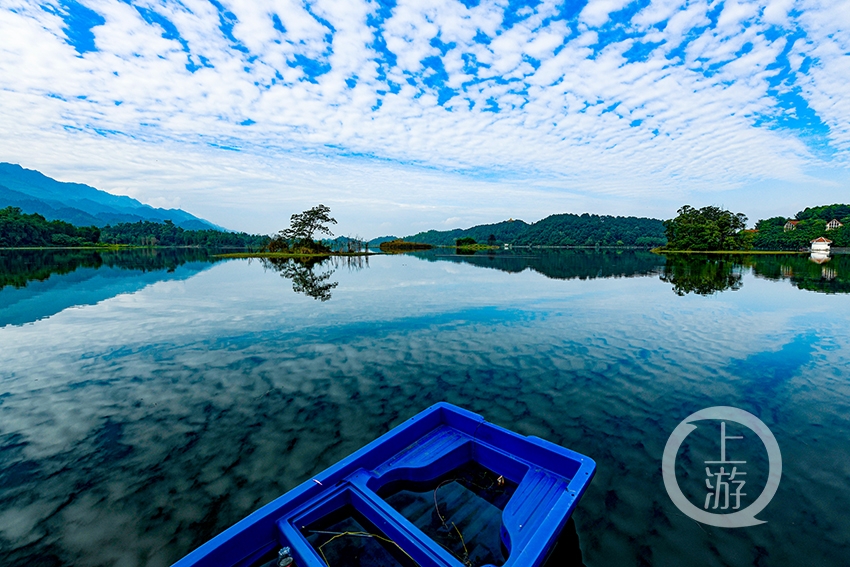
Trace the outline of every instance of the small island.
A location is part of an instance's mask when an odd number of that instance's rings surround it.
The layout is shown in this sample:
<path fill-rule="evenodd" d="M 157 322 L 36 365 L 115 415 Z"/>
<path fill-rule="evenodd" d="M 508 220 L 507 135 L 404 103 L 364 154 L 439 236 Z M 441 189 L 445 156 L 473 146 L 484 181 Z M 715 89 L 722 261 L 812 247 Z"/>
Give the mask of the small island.
<path fill-rule="evenodd" d="M 368 243 L 358 239 L 347 239 L 347 250 L 333 250 L 325 243 L 314 238 L 316 234 L 333 235 L 329 225 L 337 223 L 336 219 L 330 216 L 330 208 L 321 203 L 309 210 L 291 215 L 289 228 L 280 231 L 266 242 L 259 251 L 254 251 L 220 254 L 216 257 L 230 258 L 317 258 L 335 256 L 364 256 L 374 254 L 368 251 Z"/>
<path fill-rule="evenodd" d="M 406 241 L 402 239 L 397 239 L 390 241 L 383 242 L 378 246 L 382 252 L 389 253 L 401 253 L 419 250 L 428 250 L 434 247 L 432 245 L 423 243 Z"/>

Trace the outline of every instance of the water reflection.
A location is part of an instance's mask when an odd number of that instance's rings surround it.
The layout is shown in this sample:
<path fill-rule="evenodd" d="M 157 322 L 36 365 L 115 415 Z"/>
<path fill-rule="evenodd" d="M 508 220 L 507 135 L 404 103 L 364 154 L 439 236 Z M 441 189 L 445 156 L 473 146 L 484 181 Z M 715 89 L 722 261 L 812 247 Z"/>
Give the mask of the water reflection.
<path fill-rule="evenodd" d="M 351 270 L 361 270 L 369 266 L 368 254 L 364 256 L 345 256 L 298 258 L 264 258 L 260 261 L 265 268 L 279 272 L 282 278 L 291 280 L 293 291 L 323 302 L 332 299 L 331 291 L 339 285 L 337 281 L 329 281 L 331 277 L 338 268 L 345 267 Z"/>
<path fill-rule="evenodd" d="M 332 299 L 331 291 L 338 286 L 338 282 L 328 282 L 336 269 L 330 268 L 320 272 L 320 268 L 328 263 L 329 258 L 308 258 L 304 259 L 280 258 L 262 258 L 261 262 L 265 268 L 279 272 L 282 277 L 292 281 L 292 289 L 297 293 L 302 293 L 317 300 L 326 301 Z"/>
<path fill-rule="evenodd" d="M 709 255 L 688 255 L 670 254 L 659 278 L 673 285 L 673 291 L 680 296 L 689 294 L 710 295 L 718 292 L 739 290 L 743 285 L 743 272 L 750 271 L 759 278 L 777 281 L 785 280 L 800 289 L 830 294 L 839 293 L 850 293 L 850 256 L 844 255 L 831 256 L 819 254 Z"/>
<path fill-rule="evenodd" d="M 744 267 L 736 258 L 732 257 L 677 255 L 670 255 L 659 279 L 673 285 L 673 290 L 677 295 L 682 296 L 692 293 L 699 295 L 711 295 L 719 292 L 739 290 L 743 284 L 742 275 Z"/>
<path fill-rule="evenodd" d="M 144 287 L 132 294 L 28 325 L 0 329 L 0 565 L 138 565 L 165 567 L 203 541 L 438 400 L 454 402 L 525 435 L 536 435 L 593 456 L 599 465 L 597 476 L 574 514 L 585 562 L 592 567 L 612 565 L 845 565 L 848 554 L 847 419 L 850 408 L 850 303 L 841 297 L 802 292 L 787 284 L 827 265 L 836 271 L 835 281 L 847 276 L 845 258 L 837 256 L 821 267 L 806 256 L 760 257 L 744 268 L 739 292 L 718 294 L 713 301 L 686 301 L 657 276 L 579 282 L 541 277 L 518 258 L 514 267 L 522 276 L 474 267 L 491 261 L 478 255 L 459 263 L 441 264 L 409 257 L 372 257 L 369 271 L 333 258 L 316 267 L 319 274 L 334 269 L 333 302 L 312 301 L 289 291 L 290 283 L 256 262 L 222 261 L 182 281 Z M 664 491 L 659 462 L 667 436 L 685 415 L 712 405 L 733 405 L 759 415 L 779 440 L 787 472 L 761 526 L 737 531 L 701 527 L 677 511 Z M 551 263 L 586 267 L 557 274 L 618 274 L 615 255 L 596 261 L 571 252 Z M 178 277 L 195 264 L 189 262 L 174 269 Z"/>
<path fill-rule="evenodd" d="M 514 249 L 507 251 L 496 250 L 482 251 L 466 251 L 461 255 L 445 249 L 434 249 L 410 254 L 429 261 L 445 261 L 471 264 L 481 267 L 514 273 L 530 270 L 537 272 L 549 278 L 562 280 L 644 276 L 655 274 L 665 263 L 664 257 L 644 250 L 536 249 Z"/>
<path fill-rule="evenodd" d="M 810 257 L 810 261 L 820 264 L 822 264 L 830 261 L 831 258 L 829 252 L 811 252 Z"/>
<path fill-rule="evenodd" d="M 662 281 L 672 284 L 672 291 L 681 297 L 689 294 L 708 295 L 741 289 L 744 284 L 743 274 L 750 272 L 761 278 L 788 281 L 797 288 L 824 293 L 850 293 L 850 255 L 760 254 L 734 255 L 682 254 L 661 255 L 641 250 L 600 250 L 526 249 L 482 251 L 458 254 L 444 248 L 410 253 L 410 255 L 432 262 L 450 262 L 468 264 L 514 273 L 530 270 L 540 273 L 549 278 L 562 280 L 652 276 L 658 274 Z"/>
<path fill-rule="evenodd" d="M 45 250 L 0 250 L 0 290 L 8 286 L 19 288 L 26 287 L 31 281 L 45 281 L 53 275 L 61 275 L 73 272 L 80 268 L 96 268 L 107 267 L 144 272 L 164 270 L 171 271 L 188 262 L 212 262 L 216 260 L 213 252 L 202 249 L 157 249 L 150 248 L 115 251 L 80 250 L 69 249 Z"/>
<path fill-rule="evenodd" d="M 769 255 L 746 257 L 745 262 L 753 271 L 756 276 L 771 280 L 786 280 L 799 289 L 830 294 L 841 294 L 850 293 L 850 255 L 842 254 L 832 256 L 827 258 L 828 263 L 823 261 L 813 261 L 813 256 L 801 255 Z"/>
<path fill-rule="evenodd" d="M 210 267 L 215 260 L 208 251 L 193 249 L 140 249 L 116 252 L 102 252 L 91 250 L 0 250 L 0 326 L 25 324 L 52 316 L 71 307 L 96 304 L 117 295 L 135 292 L 158 281 L 186 279 Z"/>

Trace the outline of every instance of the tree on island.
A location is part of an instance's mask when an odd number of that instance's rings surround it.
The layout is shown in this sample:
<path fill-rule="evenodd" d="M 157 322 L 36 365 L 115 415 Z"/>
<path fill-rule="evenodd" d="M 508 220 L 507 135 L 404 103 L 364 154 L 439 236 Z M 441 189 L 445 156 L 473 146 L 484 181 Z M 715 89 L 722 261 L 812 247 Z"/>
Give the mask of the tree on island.
<path fill-rule="evenodd" d="M 747 217 L 742 213 L 736 213 L 713 206 L 704 207 L 699 209 L 686 205 L 677 211 L 677 217 L 670 220 L 664 221 L 668 243 L 667 248 L 671 250 L 697 250 L 701 251 L 716 250 L 738 250 L 747 247 L 746 235 L 742 232 L 746 227 Z"/>
<path fill-rule="evenodd" d="M 316 233 L 334 236 L 329 227 L 330 224 L 337 224 L 336 220 L 329 215 L 330 207 L 320 204 L 308 210 L 291 215 L 290 227 L 281 231 L 267 244 L 267 249 L 272 252 L 281 252 L 296 251 L 304 253 L 330 253 L 331 249 L 321 243 L 314 240 Z"/>

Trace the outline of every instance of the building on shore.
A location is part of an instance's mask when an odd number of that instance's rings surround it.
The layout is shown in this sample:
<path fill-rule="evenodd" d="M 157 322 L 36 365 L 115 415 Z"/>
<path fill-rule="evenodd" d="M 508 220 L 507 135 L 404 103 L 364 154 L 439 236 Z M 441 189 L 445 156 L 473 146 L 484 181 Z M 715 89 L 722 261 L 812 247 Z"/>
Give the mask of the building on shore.
<path fill-rule="evenodd" d="M 827 254 L 830 252 L 830 248 L 832 241 L 827 239 L 824 237 L 820 237 L 816 239 L 811 241 L 811 252 L 814 253 L 818 252 Z"/>

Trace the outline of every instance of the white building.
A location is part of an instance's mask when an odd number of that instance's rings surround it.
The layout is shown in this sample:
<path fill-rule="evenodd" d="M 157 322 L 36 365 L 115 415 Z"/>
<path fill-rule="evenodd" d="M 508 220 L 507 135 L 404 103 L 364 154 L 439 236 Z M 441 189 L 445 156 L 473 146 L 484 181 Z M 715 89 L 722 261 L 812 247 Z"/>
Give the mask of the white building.
<path fill-rule="evenodd" d="M 819 252 L 824 253 L 829 253 L 832 241 L 827 239 L 823 237 L 819 237 L 811 242 L 811 253 Z"/>
<path fill-rule="evenodd" d="M 827 223 L 826 228 L 827 231 L 839 228 L 843 226 L 843 224 L 839 221 L 837 219 L 833 219 Z"/>

